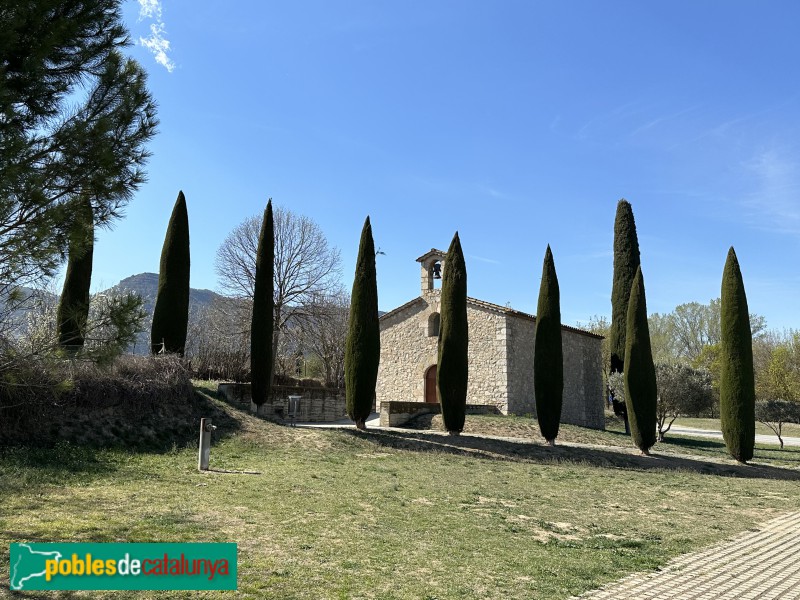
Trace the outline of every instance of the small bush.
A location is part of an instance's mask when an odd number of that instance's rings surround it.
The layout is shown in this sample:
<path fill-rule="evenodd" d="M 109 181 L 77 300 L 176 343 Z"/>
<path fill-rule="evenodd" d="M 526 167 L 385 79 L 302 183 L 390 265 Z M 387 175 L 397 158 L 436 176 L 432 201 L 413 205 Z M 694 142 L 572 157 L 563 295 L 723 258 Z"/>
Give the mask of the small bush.
<path fill-rule="evenodd" d="M 783 425 L 787 423 L 800 423 L 800 403 L 792 401 L 771 399 L 764 401 L 757 401 L 755 404 L 755 418 L 762 423 L 769 427 L 775 434 L 779 441 L 782 450 L 784 446 L 784 441 L 782 436 L 783 430 Z"/>
<path fill-rule="evenodd" d="M 123 356 L 106 368 L 84 362 L 35 358 L 0 373 L 0 413 L 3 417 L 4 432 L 0 444 L 34 443 L 45 446 L 52 445 L 60 439 L 101 446 L 130 445 L 152 446 L 156 441 L 158 431 L 171 427 L 188 430 L 195 395 L 186 365 L 176 355 L 156 357 Z"/>
<path fill-rule="evenodd" d="M 102 368 L 90 363 L 79 365 L 74 376 L 74 387 L 65 395 L 68 400 L 87 406 L 100 407 L 107 406 L 109 402 L 125 403 L 132 407 L 144 408 L 167 402 L 188 401 L 193 393 L 193 389 L 187 365 L 177 355 L 157 356 L 125 356 L 114 362 L 110 368 Z"/>

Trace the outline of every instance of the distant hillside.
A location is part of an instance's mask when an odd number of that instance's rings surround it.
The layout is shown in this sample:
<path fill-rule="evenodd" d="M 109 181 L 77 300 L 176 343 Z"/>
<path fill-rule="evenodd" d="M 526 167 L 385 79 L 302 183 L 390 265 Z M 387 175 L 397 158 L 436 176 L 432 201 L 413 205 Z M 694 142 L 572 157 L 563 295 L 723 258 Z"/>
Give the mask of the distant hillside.
<path fill-rule="evenodd" d="M 133 346 L 128 349 L 133 353 L 142 355 L 150 352 L 150 332 L 153 312 L 157 295 L 158 283 L 158 273 L 141 273 L 126 278 L 100 293 L 133 292 L 141 296 L 146 317 L 143 326 L 143 331 L 139 333 Z M 203 310 L 212 306 L 216 302 L 227 298 L 208 289 L 190 288 L 190 326 L 193 321 L 193 317 Z M 24 335 L 24 322 L 29 311 L 34 310 L 35 302 L 28 302 L 25 306 L 11 310 L 4 306 L 0 298 L 0 310 L 7 310 L 12 334 Z M 57 296 L 49 292 L 32 290 L 28 288 L 20 288 L 23 296 L 35 300 L 37 295 L 41 299 L 39 303 L 55 306 L 59 300 Z M 379 311 L 379 316 L 383 315 L 386 311 Z M 292 327 L 294 323 L 290 320 L 288 326 Z"/>
<path fill-rule="evenodd" d="M 124 279 L 107 291 L 131 291 L 140 295 L 144 301 L 147 312 L 152 313 L 157 295 L 158 281 L 158 274 L 154 273 L 141 273 Z M 190 288 L 190 311 L 194 309 L 209 306 L 215 299 L 222 298 L 222 296 L 210 290 L 202 289 Z"/>
<path fill-rule="evenodd" d="M 134 292 L 142 297 L 144 309 L 147 315 L 144 325 L 144 331 L 139 334 L 135 344 L 131 351 L 137 354 L 145 354 L 149 352 L 150 344 L 150 330 L 153 312 L 157 295 L 158 283 L 158 273 L 142 273 L 125 278 L 105 292 Z M 210 290 L 190 288 L 190 299 L 189 308 L 190 316 L 198 311 L 211 306 L 214 301 L 224 297 Z"/>

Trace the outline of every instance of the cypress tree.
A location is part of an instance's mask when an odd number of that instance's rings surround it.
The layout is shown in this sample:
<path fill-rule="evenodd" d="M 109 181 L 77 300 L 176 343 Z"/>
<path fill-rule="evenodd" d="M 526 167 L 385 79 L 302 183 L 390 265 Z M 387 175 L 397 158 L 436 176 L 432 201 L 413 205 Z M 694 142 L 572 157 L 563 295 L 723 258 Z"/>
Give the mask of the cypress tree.
<path fill-rule="evenodd" d="M 753 456 L 755 437 L 755 397 L 752 337 L 746 294 L 738 261 L 733 246 L 728 253 L 722 279 L 721 294 L 721 332 L 720 355 L 721 370 L 720 385 L 720 409 L 721 427 L 727 448 L 732 457 L 741 462 L 748 462 Z"/>
<path fill-rule="evenodd" d="M 534 383 L 537 418 L 542 435 L 552 446 L 558 434 L 562 407 L 563 385 L 563 359 L 559 285 L 551 249 L 548 244 L 544 260 L 537 308 L 534 353 Z"/>
<path fill-rule="evenodd" d="M 468 378 L 468 333 L 467 310 L 467 272 L 458 232 L 456 232 L 446 255 L 441 287 L 440 332 L 438 344 L 437 393 L 441 407 L 444 426 L 449 433 L 456 435 L 464 429 Z"/>
<path fill-rule="evenodd" d="M 75 354 L 83 348 L 85 328 L 89 313 L 91 279 L 93 260 L 94 227 L 92 206 L 88 197 L 77 201 L 70 235 L 67 270 L 56 318 L 59 345 L 70 354 Z"/>
<path fill-rule="evenodd" d="M 632 438 L 636 446 L 645 454 L 649 454 L 649 449 L 656 443 L 657 397 L 657 383 L 651 348 L 646 305 L 644 284 L 641 267 L 638 267 L 633 281 L 628 308 L 624 362 L 625 366 L 624 381 L 627 410 Z"/>
<path fill-rule="evenodd" d="M 375 259 L 376 256 L 370 220 L 367 216 L 362 230 L 351 297 L 351 305 L 345 351 L 345 372 L 346 404 L 347 414 L 355 423 L 358 429 L 366 429 L 365 422 L 370 413 L 374 401 L 380 355 L 380 335 L 378 315 L 378 301 Z"/>
<path fill-rule="evenodd" d="M 172 352 L 182 355 L 185 348 L 188 324 L 190 269 L 190 252 L 188 215 L 184 194 L 180 190 L 169 221 L 161 254 L 159 280 L 151 331 L 151 348 L 153 353 Z"/>
<path fill-rule="evenodd" d="M 618 202 L 614 227 L 614 250 L 612 296 L 612 319 L 608 336 L 610 363 L 606 367 L 612 373 L 624 371 L 625 340 L 626 336 L 628 306 L 632 284 L 637 270 L 640 264 L 640 256 L 635 224 L 631 205 L 624 198 Z M 630 429 L 626 403 L 614 399 L 613 404 L 614 412 L 623 418 L 626 433 L 630 433 Z"/>
<path fill-rule="evenodd" d="M 271 198 L 265 210 L 259 235 L 256 258 L 251 328 L 251 389 L 253 402 L 259 407 L 267 401 L 270 389 L 270 377 L 273 358 L 272 354 L 274 325 L 274 224 Z"/>
<path fill-rule="evenodd" d="M 614 227 L 614 250 L 612 296 L 612 319 L 609 334 L 610 362 L 610 372 L 621 372 L 625 370 L 624 359 L 626 344 L 626 335 L 628 306 L 633 282 L 640 263 L 640 255 L 635 223 L 631 205 L 623 199 L 618 202 Z"/>

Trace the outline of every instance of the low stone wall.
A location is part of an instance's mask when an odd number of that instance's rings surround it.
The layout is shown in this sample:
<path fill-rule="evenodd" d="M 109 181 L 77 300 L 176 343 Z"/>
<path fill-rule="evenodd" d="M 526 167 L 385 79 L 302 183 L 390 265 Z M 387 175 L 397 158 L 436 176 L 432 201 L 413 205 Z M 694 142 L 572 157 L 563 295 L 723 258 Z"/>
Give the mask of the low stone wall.
<path fill-rule="evenodd" d="M 442 411 L 439 403 L 430 403 L 403 401 L 383 401 L 380 405 L 380 426 L 385 427 L 399 427 L 407 423 L 412 419 L 418 416 L 426 414 L 438 414 Z M 481 414 L 501 414 L 500 410 L 494 405 L 474 405 L 468 404 L 466 407 L 466 414 L 472 415 Z"/>
<path fill-rule="evenodd" d="M 404 401 L 382 401 L 380 404 L 379 423 L 381 427 L 398 427 L 403 425 L 415 417 L 425 414 L 439 414 L 441 410 L 440 404 Z"/>
<path fill-rule="evenodd" d="M 257 407 L 251 401 L 251 389 L 249 383 L 219 383 L 218 388 L 218 394 L 225 398 L 228 402 L 250 408 L 251 412 L 267 417 L 288 421 L 289 403 L 288 397 L 292 395 L 301 396 L 299 403 L 296 421 L 303 422 L 331 422 L 346 418 L 346 410 L 344 390 L 287 386 L 277 386 L 273 388 L 273 399 Z"/>

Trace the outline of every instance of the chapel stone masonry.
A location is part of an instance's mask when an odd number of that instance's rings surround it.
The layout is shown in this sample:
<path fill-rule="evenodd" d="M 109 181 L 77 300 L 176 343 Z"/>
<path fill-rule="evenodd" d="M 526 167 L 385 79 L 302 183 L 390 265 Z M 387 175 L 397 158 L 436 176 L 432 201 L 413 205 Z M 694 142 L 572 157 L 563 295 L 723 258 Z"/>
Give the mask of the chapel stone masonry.
<path fill-rule="evenodd" d="M 467 404 L 494 405 L 504 414 L 536 415 L 533 379 L 533 361 L 535 317 L 513 309 L 468 297 L 467 312 L 469 331 L 469 371 Z M 436 371 L 440 305 L 440 290 L 434 285 L 445 266 L 445 252 L 433 249 L 416 260 L 421 264 L 421 296 L 383 315 L 380 320 L 381 338 L 381 356 L 376 393 L 378 405 L 385 401 L 436 402 Z M 600 429 L 604 429 L 604 410 L 601 349 L 602 337 L 576 328 L 562 325 L 564 384 L 562 422 Z"/>

